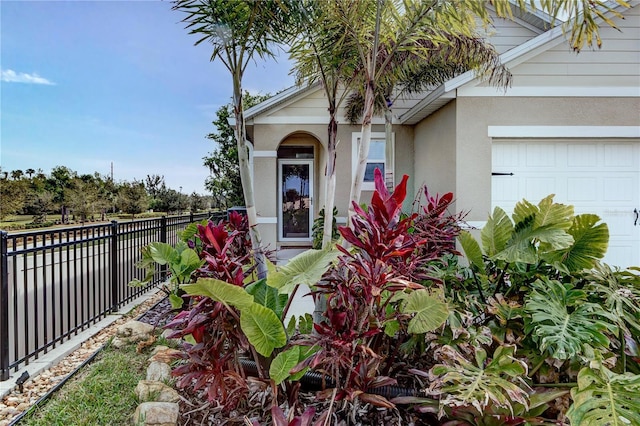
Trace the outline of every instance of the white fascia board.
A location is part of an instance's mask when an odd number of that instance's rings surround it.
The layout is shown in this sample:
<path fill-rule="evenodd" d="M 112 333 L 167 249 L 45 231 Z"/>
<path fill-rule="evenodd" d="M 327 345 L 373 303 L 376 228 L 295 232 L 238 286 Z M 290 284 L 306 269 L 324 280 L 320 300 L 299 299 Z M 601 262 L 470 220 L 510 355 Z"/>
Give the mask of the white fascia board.
<path fill-rule="evenodd" d="M 506 91 L 502 88 L 490 86 L 468 86 L 457 89 L 457 97 L 617 97 L 640 97 L 640 87 L 610 86 L 577 86 L 573 87 L 567 86 L 523 86 L 510 88 Z"/>
<path fill-rule="evenodd" d="M 488 126 L 488 136 L 494 138 L 640 138 L 640 126 Z"/>

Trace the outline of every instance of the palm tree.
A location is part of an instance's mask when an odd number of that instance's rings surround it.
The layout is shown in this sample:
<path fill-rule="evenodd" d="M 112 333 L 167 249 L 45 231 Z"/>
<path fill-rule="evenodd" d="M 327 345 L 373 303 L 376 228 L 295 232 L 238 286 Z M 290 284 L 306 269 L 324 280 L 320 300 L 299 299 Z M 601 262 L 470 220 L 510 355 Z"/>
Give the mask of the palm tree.
<path fill-rule="evenodd" d="M 401 52 L 397 59 L 377 83 L 374 101 L 374 114 L 385 116 L 385 136 L 388 147 L 391 139 L 392 129 L 392 106 L 397 99 L 423 92 L 436 87 L 458 75 L 472 69 L 491 84 L 507 88 L 510 84 L 512 76 L 508 69 L 501 63 L 499 55 L 494 47 L 478 36 L 468 36 L 449 34 L 449 43 L 436 45 L 429 39 L 420 40 L 416 42 L 430 47 L 428 57 L 419 56 L 410 51 Z M 345 118 L 352 124 L 356 124 L 361 118 L 364 106 L 364 93 L 363 86 L 359 84 L 358 89 L 350 95 L 346 105 Z"/>
<path fill-rule="evenodd" d="M 490 23 L 491 19 L 488 6 L 493 5 L 497 15 L 503 17 L 512 17 L 512 4 L 507 1 L 491 0 L 484 2 L 473 0 L 459 0 L 455 2 L 437 1 L 421 1 L 361 0 L 356 2 L 336 0 L 347 36 L 357 45 L 362 67 L 362 86 L 364 90 L 362 117 L 362 135 L 358 150 L 358 163 L 350 194 L 349 218 L 354 214 L 353 205 L 359 201 L 369 148 L 371 132 L 371 120 L 374 113 L 376 86 L 388 76 L 396 76 L 400 57 L 409 51 L 419 57 L 429 58 L 430 44 L 421 42 L 427 40 L 437 46 L 446 46 L 459 37 L 473 37 L 477 22 Z M 551 0 L 540 2 L 533 0 L 517 0 L 516 4 L 521 8 L 536 7 L 537 3 L 554 18 L 565 12 L 569 17 L 566 28 L 570 30 L 571 46 L 578 51 L 586 44 L 591 45 L 594 41 L 600 46 L 596 16 L 613 26 L 613 22 L 604 15 L 609 13 L 620 16 L 615 10 L 617 6 L 603 0 Z M 618 5 L 629 6 L 624 0 L 617 0 Z M 387 84 L 387 88 L 394 86 Z"/>
<path fill-rule="evenodd" d="M 187 17 L 183 19 L 191 33 L 201 37 L 195 44 L 199 44 L 206 41 L 214 48 L 210 60 L 220 60 L 231 74 L 233 86 L 233 107 L 235 119 L 235 134 L 238 151 L 240 173 L 255 260 L 259 278 L 265 278 L 267 272 L 260 234 L 258 229 L 252 178 L 250 171 L 244 113 L 242 81 L 247 65 L 257 57 L 262 58 L 273 56 L 273 50 L 281 38 L 282 25 L 289 19 L 287 1 L 263 0 L 248 1 L 238 0 L 176 0 L 172 9 L 187 13 Z"/>
<path fill-rule="evenodd" d="M 35 170 L 32 168 L 27 168 L 29 169 L 26 169 L 25 173 L 29 176 L 30 180 L 32 177 L 34 173 L 35 175 Z"/>
<path fill-rule="evenodd" d="M 14 180 L 19 180 L 23 177 L 24 173 L 22 170 L 18 169 L 17 170 L 13 170 L 11 173 L 11 178 Z"/>
<path fill-rule="evenodd" d="M 327 99 L 329 116 L 327 145 L 326 150 L 327 162 L 325 172 L 325 193 L 324 208 L 325 216 L 322 247 L 326 249 L 331 243 L 336 181 L 336 149 L 339 142 L 337 138 L 338 121 L 336 117 L 337 112 L 349 93 L 346 89 L 351 87 L 358 66 L 356 46 L 348 44 L 350 40 L 345 37 L 345 32 L 340 23 L 339 17 L 335 15 L 338 10 L 332 2 L 324 1 L 308 0 L 299 3 L 296 22 L 298 28 L 291 42 L 290 56 L 295 62 L 294 67 L 298 84 L 305 83 L 309 85 L 320 84 Z"/>

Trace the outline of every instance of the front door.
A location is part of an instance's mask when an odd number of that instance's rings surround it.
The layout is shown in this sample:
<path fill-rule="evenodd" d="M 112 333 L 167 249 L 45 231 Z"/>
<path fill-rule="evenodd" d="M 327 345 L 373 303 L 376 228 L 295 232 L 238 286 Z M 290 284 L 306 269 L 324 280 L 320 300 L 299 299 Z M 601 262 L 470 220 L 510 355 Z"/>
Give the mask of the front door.
<path fill-rule="evenodd" d="M 278 218 L 279 240 L 284 241 L 311 241 L 312 237 L 313 192 L 313 160 L 301 159 L 280 159 L 278 164 L 279 200 Z"/>

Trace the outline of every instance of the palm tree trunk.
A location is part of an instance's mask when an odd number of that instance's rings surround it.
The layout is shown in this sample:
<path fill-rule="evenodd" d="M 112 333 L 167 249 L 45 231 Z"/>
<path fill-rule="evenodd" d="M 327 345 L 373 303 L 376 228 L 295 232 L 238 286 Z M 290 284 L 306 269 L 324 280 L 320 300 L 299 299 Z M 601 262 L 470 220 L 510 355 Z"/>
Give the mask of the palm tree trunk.
<path fill-rule="evenodd" d="M 242 98 L 241 77 L 238 72 L 233 74 L 233 97 L 235 121 L 235 131 L 238 150 L 238 157 L 240 174 L 244 197 L 250 233 L 258 277 L 258 279 L 266 278 L 267 272 L 267 268 L 262 247 L 262 243 L 257 222 L 257 213 L 254 200 L 253 181 L 249 164 L 245 124 Z"/>
<path fill-rule="evenodd" d="M 333 235 L 333 211 L 335 203 L 336 173 L 335 165 L 336 161 L 337 135 L 337 122 L 335 118 L 335 108 L 330 114 L 330 122 L 328 126 L 327 164 L 325 174 L 325 192 L 324 215 L 324 222 L 322 248 L 325 249 L 331 244 Z"/>
<path fill-rule="evenodd" d="M 359 204 L 369 151 L 371 136 L 371 125 L 374 109 L 374 95 L 373 82 L 371 79 L 367 85 L 365 94 L 363 120 L 361 133 L 361 137 L 358 148 L 358 160 L 355 175 L 353 179 L 350 195 L 350 201 L 348 209 L 348 223 L 350 226 L 351 219 L 355 214 L 355 210 L 353 204 Z"/>
<path fill-rule="evenodd" d="M 385 159 L 386 157 L 385 166 L 385 182 L 388 189 L 392 190 L 395 185 L 395 154 L 394 150 L 395 148 L 392 143 L 393 134 L 392 113 L 391 108 L 389 105 L 385 110 Z"/>
<path fill-rule="evenodd" d="M 336 161 L 337 135 L 337 122 L 335 118 L 335 106 L 330 109 L 330 120 L 328 128 L 327 162 L 325 174 L 325 193 L 323 235 L 322 249 L 326 249 L 331 245 L 333 234 L 333 211 L 335 203 L 336 173 L 335 165 Z M 315 302 L 315 306 L 313 316 L 313 321 L 316 325 L 322 322 L 327 305 L 327 297 L 321 294 L 317 294 Z"/>
<path fill-rule="evenodd" d="M 362 187 L 369 151 L 371 136 L 371 123 L 374 113 L 375 91 L 376 59 L 377 61 L 379 43 L 381 12 L 383 0 L 376 1 L 376 19 L 373 44 L 370 58 L 362 58 L 364 63 L 366 63 L 366 83 L 361 138 L 358 148 L 358 163 L 356 169 L 356 173 L 353 179 L 350 195 L 350 201 L 348 209 L 348 224 L 351 225 L 351 219 L 355 214 L 355 210 L 353 204 L 359 204 Z"/>

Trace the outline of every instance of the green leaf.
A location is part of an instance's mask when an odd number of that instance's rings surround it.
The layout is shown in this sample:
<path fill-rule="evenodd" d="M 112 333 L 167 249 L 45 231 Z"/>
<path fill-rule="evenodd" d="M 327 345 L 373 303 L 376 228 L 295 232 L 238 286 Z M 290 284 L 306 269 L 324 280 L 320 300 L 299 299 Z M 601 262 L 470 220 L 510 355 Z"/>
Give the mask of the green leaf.
<path fill-rule="evenodd" d="M 179 296 L 173 293 L 172 292 L 169 296 L 169 300 L 173 309 L 180 309 L 184 303 L 184 299 L 183 299 Z"/>
<path fill-rule="evenodd" d="M 285 294 L 280 294 L 278 289 L 268 286 L 265 279 L 261 279 L 245 287 L 245 290 L 254 297 L 254 302 L 264 306 L 274 311 L 279 318 L 281 318 L 285 306 L 288 300 L 288 296 Z"/>
<path fill-rule="evenodd" d="M 583 346 L 587 344 L 597 346 L 608 349 L 610 341 L 604 333 L 608 330 L 614 331 L 615 327 L 599 319 L 606 317 L 606 313 L 597 305 L 587 302 L 587 296 L 584 291 L 574 289 L 557 281 L 556 280 L 537 280 L 534 284 L 534 290 L 529 296 L 525 304 L 525 311 L 531 316 L 527 318 L 525 332 L 531 332 L 534 339 L 540 346 L 540 350 L 546 351 L 554 358 L 562 360 L 569 359 L 583 352 Z"/>
<path fill-rule="evenodd" d="M 625 271 L 613 270 L 609 265 L 597 263 L 594 268 L 586 273 L 584 279 L 588 283 L 584 290 L 597 296 L 604 309 L 613 316 L 614 320 L 619 327 L 627 330 L 630 334 L 640 337 L 640 274 L 631 272 L 632 268 Z"/>
<path fill-rule="evenodd" d="M 318 351 L 317 347 L 293 346 L 277 355 L 272 362 L 269 371 L 270 377 L 275 383 L 277 385 L 288 379 L 293 381 L 300 380 L 309 369 L 308 367 L 303 368 L 302 370 L 292 375 L 288 373 L 300 363 Z"/>
<path fill-rule="evenodd" d="M 516 203 L 512 217 L 514 224 L 516 224 L 527 221 L 531 217 L 535 217 L 539 212 L 539 208 L 527 200 L 524 199 Z"/>
<path fill-rule="evenodd" d="M 545 259 L 551 263 L 558 261 L 565 265 L 570 272 L 575 272 L 584 269 L 589 269 L 593 268 L 597 259 L 601 259 L 604 255 L 608 247 L 609 233 L 607 225 L 603 223 L 596 225 L 601 219 L 596 215 L 590 214 L 583 214 L 575 217 L 572 226 L 568 229 L 568 233 L 573 237 L 574 241 L 573 245 L 564 250 L 553 252 Z"/>
<path fill-rule="evenodd" d="M 479 244 L 469 231 L 461 231 L 458 237 L 458 240 L 463 249 L 465 255 L 469 261 L 470 265 L 475 266 L 478 270 L 483 271 L 484 269 L 484 262 L 483 258 L 482 251 Z"/>
<path fill-rule="evenodd" d="M 288 378 L 289 378 L 291 369 L 299 363 L 300 353 L 300 346 L 293 346 L 293 347 L 284 351 L 279 353 L 273 360 L 269 369 L 269 375 L 276 385 L 278 385 Z"/>
<path fill-rule="evenodd" d="M 490 362 L 485 367 L 483 354 L 476 358 L 482 362 L 471 363 L 452 347 L 444 345 L 441 350 L 446 354 L 446 364 L 438 364 L 431 369 L 431 374 L 441 377 L 434 383 L 440 386 L 435 392 L 440 395 L 441 413 L 447 408 L 472 406 L 481 413 L 485 412 L 490 407 L 505 408 L 513 413 L 513 405 L 517 403 L 528 409 L 529 403 L 527 392 L 512 382 L 526 374 L 526 364 L 514 357 L 515 347 L 511 346 L 499 346 L 494 353 Z"/>
<path fill-rule="evenodd" d="M 566 205 L 558 203 L 553 203 L 553 195 L 549 195 L 539 202 L 538 207 L 538 211 L 535 217 L 534 228 L 538 228 L 551 225 L 560 227 L 566 230 L 572 225 L 574 214 L 574 207 L 570 205 Z"/>
<path fill-rule="evenodd" d="M 202 266 L 204 262 L 194 250 L 187 248 L 181 252 L 179 259 L 179 263 L 171 266 L 172 271 L 175 275 L 175 279 L 180 283 L 185 283 L 189 281 L 192 273 Z"/>
<path fill-rule="evenodd" d="M 384 325 L 384 333 L 388 336 L 393 338 L 400 329 L 400 324 L 398 320 L 394 319 L 395 320 L 387 321 Z"/>
<path fill-rule="evenodd" d="M 179 258 L 178 250 L 166 243 L 160 242 L 154 242 L 147 245 L 148 250 L 148 254 L 152 260 L 161 265 L 165 265 L 167 264 L 176 262 Z"/>
<path fill-rule="evenodd" d="M 279 289 L 280 293 L 291 293 L 296 285 L 305 284 L 311 288 L 317 283 L 333 261 L 339 256 L 340 252 L 332 247 L 324 250 L 308 250 L 292 258 L 286 265 L 279 267 L 277 271 L 269 273 L 267 280 L 267 284 L 275 288 Z"/>
<path fill-rule="evenodd" d="M 513 231 L 513 224 L 502 208 L 496 207 L 481 232 L 481 238 L 484 250 L 488 256 L 492 256 L 504 250 L 506 244 L 509 240 Z"/>
<path fill-rule="evenodd" d="M 241 308 L 240 324 L 249 341 L 255 348 L 258 353 L 266 357 L 270 356 L 275 348 L 281 347 L 285 345 L 287 340 L 283 324 L 273 311 L 263 306 L 253 302 L 249 307 Z"/>
<path fill-rule="evenodd" d="M 219 280 L 211 278 L 199 278 L 196 283 L 182 285 L 181 287 L 187 294 L 194 295 L 205 296 L 222 303 L 233 306 L 241 310 L 248 308 L 253 304 L 253 296 L 247 293 L 245 289 L 241 287 Z"/>
<path fill-rule="evenodd" d="M 619 426 L 640 425 L 640 375 L 624 374 L 616 374 L 601 366 L 598 370 L 586 367 L 579 372 L 577 381 L 579 385 L 571 390 L 573 403 L 567 412 L 567 416 L 573 425 L 590 426 L 602 425 Z"/>
<path fill-rule="evenodd" d="M 536 244 L 545 244 L 555 250 L 563 249 L 569 247 L 574 241 L 572 236 L 564 230 L 562 224 L 554 225 L 547 225 L 538 228 L 534 228 L 535 217 L 531 216 L 522 222 L 519 222 L 514 229 L 514 233 L 505 248 L 501 251 L 495 254 L 492 258 L 503 260 L 510 263 L 517 262 L 532 264 L 536 263 L 538 260 Z"/>
<path fill-rule="evenodd" d="M 432 331 L 441 326 L 448 318 L 449 312 L 447 305 L 444 301 L 437 297 L 430 294 L 426 289 L 421 289 L 410 293 L 402 307 L 403 312 L 409 314 L 415 313 L 415 316 L 409 321 L 408 330 L 409 333 L 420 334 Z"/>

